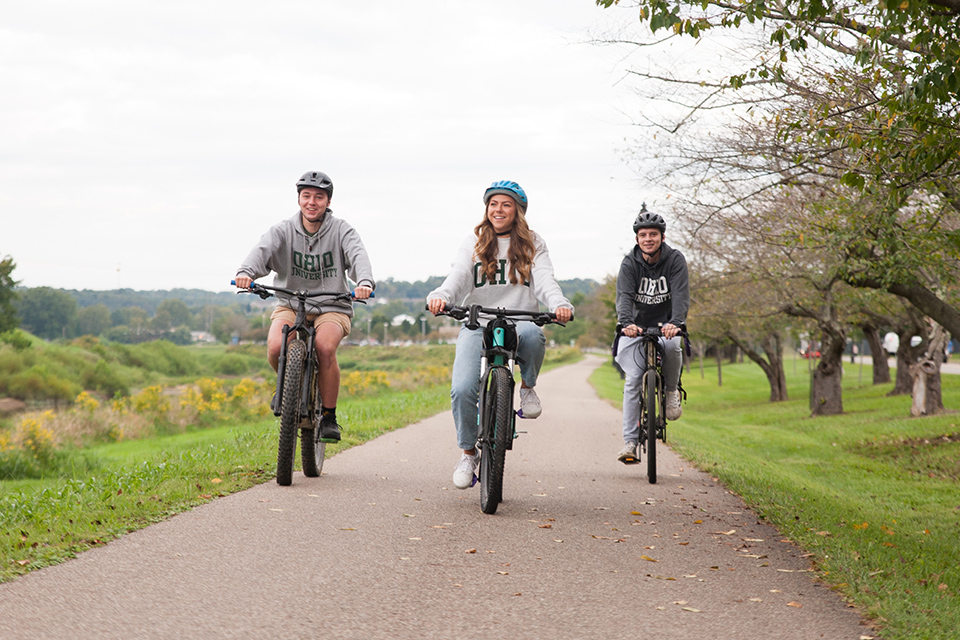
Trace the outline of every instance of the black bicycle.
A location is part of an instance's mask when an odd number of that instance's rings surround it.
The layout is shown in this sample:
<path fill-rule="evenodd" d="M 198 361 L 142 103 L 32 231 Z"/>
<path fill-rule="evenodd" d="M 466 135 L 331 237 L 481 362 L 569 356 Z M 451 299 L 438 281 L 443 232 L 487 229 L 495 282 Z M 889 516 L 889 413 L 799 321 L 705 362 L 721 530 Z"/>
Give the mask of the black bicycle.
<path fill-rule="evenodd" d="M 659 340 L 663 335 L 661 326 L 644 328 L 637 336 L 641 343 L 638 353 L 642 354 L 645 362 L 645 370 L 642 379 L 639 426 L 640 431 L 639 444 L 646 454 L 648 481 L 652 484 L 657 483 L 656 455 L 656 443 L 658 439 L 666 444 L 666 429 L 667 421 L 665 413 L 666 394 L 662 371 L 663 348 Z M 686 327 L 681 327 L 680 336 L 687 337 Z M 683 393 L 679 385 L 678 392 Z"/>
<path fill-rule="evenodd" d="M 285 325 L 278 365 L 276 391 L 271 406 L 274 415 L 280 417 L 280 426 L 276 480 L 279 485 L 289 486 L 292 481 L 298 427 L 300 432 L 302 470 L 306 477 L 320 477 L 327 444 L 320 439 L 320 425 L 322 404 L 318 383 L 319 367 L 315 349 L 316 330 L 312 322 L 306 322 L 306 299 L 325 296 L 330 299 L 366 303 L 355 299 L 352 292 L 325 292 L 311 293 L 264 285 L 253 282 L 250 288 L 237 293 L 253 293 L 264 299 L 274 296 L 276 292 L 284 293 L 297 300 L 296 318 L 293 326 Z"/>
<path fill-rule="evenodd" d="M 479 305 L 461 306 L 452 305 L 437 314 L 450 316 L 458 320 L 467 320 L 465 326 L 472 330 L 480 329 L 480 313 L 493 316 L 484 329 L 480 365 L 480 390 L 478 402 L 479 437 L 477 445 L 480 457 L 479 468 L 479 479 L 481 486 L 481 511 L 493 515 L 502 499 L 503 479 L 506 451 L 512 449 L 513 440 L 517 437 L 516 422 L 517 415 L 513 407 L 515 382 L 513 375 L 518 341 L 515 320 L 529 320 L 540 326 L 553 323 L 563 325 L 553 313 L 486 308 Z"/>

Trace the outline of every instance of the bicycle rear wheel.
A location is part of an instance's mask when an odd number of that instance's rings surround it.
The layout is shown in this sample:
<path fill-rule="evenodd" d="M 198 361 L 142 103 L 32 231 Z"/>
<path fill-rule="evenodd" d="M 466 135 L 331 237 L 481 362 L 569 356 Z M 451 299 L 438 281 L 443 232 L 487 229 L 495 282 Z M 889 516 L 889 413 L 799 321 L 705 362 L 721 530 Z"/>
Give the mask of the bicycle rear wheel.
<path fill-rule="evenodd" d="M 513 425 L 511 413 L 511 388 L 506 368 L 496 367 L 491 369 L 486 382 L 485 405 L 483 413 L 484 419 L 481 429 L 481 455 L 480 462 L 481 508 L 483 513 L 494 514 L 502 498 L 503 478 L 506 451 L 513 434 Z"/>
<path fill-rule="evenodd" d="M 659 402 L 658 376 L 655 370 L 647 370 L 644 375 L 643 385 L 645 406 L 643 413 L 644 421 L 644 428 L 646 439 L 648 475 L 649 484 L 657 483 L 656 459 L 657 423 L 662 407 L 658 406 Z"/>
<path fill-rule="evenodd" d="M 319 441 L 319 426 L 321 418 L 322 408 L 321 398 L 317 384 L 316 370 L 310 380 L 311 390 L 312 421 L 309 428 L 302 428 L 300 434 L 302 471 L 306 477 L 320 477 L 325 455 L 326 443 Z"/>
<path fill-rule="evenodd" d="M 292 483 L 292 479 L 297 431 L 300 419 L 300 405 L 302 385 L 303 370 L 306 354 L 306 345 L 302 340 L 294 339 L 288 343 L 282 393 L 281 417 L 278 449 L 277 470 L 277 483 L 282 486 L 288 486 Z"/>

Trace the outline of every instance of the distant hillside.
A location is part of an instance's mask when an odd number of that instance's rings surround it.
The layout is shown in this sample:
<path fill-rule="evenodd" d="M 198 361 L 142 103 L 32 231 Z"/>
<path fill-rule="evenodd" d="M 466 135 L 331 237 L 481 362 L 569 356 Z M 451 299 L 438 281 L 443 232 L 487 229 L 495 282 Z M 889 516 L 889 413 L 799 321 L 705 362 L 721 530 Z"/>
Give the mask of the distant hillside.
<path fill-rule="evenodd" d="M 234 292 L 222 292 L 216 293 L 195 289 L 183 289 L 140 291 L 129 289 L 120 289 L 105 291 L 83 290 L 64 290 L 77 300 L 78 307 L 84 308 L 99 304 L 105 305 L 111 312 L 124 307 L 139 307 L 153 315 L 162 301 L 169 298 L 181 300 L 191 309 L 198 309 L 208 305 L 229 307 L 236 304 L 250 302 L 246 299 L 240 300 Z M 440 276 L 434 276 L 413 282 L 399 281 L 389 278 L 378 281 L 377 296 L 389 300 L 424 300 L 428 293 L 440 285 L 444 278 Z M 588 295 L 600 284 L 589 279 L 573 279 L 558 281 L 568 299 L 578 292 Z"/>
<path fill-rule="evenodd" d="M 190 308 L 201 308 L 208 305 L 221 306 L 230 306 L 238 303 L 237 295 L 232 292 L 222 292 L 216 293 L 195 289 L 184 289 L 141 291 L 130 289 L 120 289 L 105 291 L 83 290 L 64 290 L 73 296 L 77 302 L 78 307 L 83 308 L 99 304 L 105 305 L 111 312 L 124 307 L 139 307 L 153 315 L 160 303 L 169 298 L 181 300 Z"/>

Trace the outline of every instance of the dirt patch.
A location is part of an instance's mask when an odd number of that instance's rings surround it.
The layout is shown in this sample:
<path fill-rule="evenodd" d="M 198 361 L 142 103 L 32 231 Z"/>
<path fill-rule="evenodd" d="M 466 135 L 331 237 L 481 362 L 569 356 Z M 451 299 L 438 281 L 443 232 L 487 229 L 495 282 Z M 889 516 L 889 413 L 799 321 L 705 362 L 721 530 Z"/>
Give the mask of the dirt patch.
<path fill-rule="evenodd" d="M 0 398 L 0 415 L 7 415 L 23 411 L 27 408 L 26 403 L 20 400 L 12 398 Z"/>

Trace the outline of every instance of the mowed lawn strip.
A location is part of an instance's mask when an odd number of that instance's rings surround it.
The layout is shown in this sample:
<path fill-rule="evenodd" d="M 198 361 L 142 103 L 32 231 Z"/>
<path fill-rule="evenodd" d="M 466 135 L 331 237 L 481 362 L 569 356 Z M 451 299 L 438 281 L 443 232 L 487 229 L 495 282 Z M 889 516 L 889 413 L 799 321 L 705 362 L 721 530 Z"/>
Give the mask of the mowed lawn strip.
<path fill-rule="evenodd" d="M 885 640 L 955 638 L 960 618 L 960 415 L 950 409 L 960 406 L 960 376 L 943 374 L 943 401 L 949 412 L 939 416 L 911 418 L 909 396 L 885 397 L 893 384 L 872 386 L 871 368 L 845 364 L 844 415 L 810 418 L 808 372 L 804 360 L 797 365 L 788 362 L 786 368 L 790 401 L 770 404 L 767 382 L 760 368 L 750 363 L 722 365 L 723 386 L 719 386 L 716 365 L 684 371 L 682 383 L 688 394 L 682 419 L 668 425 L 667 438 L 674 450 L 723 483 L 788 538 L 810 552 L 820 578 L 881 624 Z M 595 372 L 590 380 L 600 395 L 620 407 L 623 381 L 609 363 Z"/>

